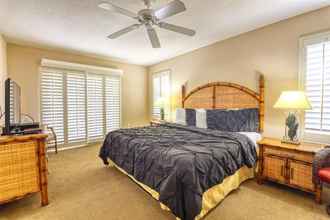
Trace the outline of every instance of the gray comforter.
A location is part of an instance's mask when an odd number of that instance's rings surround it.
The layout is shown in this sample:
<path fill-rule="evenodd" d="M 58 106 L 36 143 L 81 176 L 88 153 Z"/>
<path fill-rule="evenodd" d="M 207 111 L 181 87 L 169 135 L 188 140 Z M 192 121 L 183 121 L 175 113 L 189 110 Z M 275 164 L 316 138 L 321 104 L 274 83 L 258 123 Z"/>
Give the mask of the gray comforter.
<path fill-rule="evenodd" d="M 123 129 L 111 132 L 107 136 L 100 150 L 100 156 L 105 164 L 108 164 L 108 158 L 140 182 L 150 187 L 159 193 L 161 202 L 165 204 L 178 217 L 185 220 L 191 220 L 200 213 L 202 206 L 202 197 L 203 193 L 213 186 L 221 183 L 227 177 L 235 173 L 237 170 L 245 165 L 250 168 L 256 164 L 257 156 L 255 145 L 245 136 L 237 133 L 226 132 L 183 126 L 175 124 L 165 124 L 158 127 L 148 127 L 127 129 Z"/>

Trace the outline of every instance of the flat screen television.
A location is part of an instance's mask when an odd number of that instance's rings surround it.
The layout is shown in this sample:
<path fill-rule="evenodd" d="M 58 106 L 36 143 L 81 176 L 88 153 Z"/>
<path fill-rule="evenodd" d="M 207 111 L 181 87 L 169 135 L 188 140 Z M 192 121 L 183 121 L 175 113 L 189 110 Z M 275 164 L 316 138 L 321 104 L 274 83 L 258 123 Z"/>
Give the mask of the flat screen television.
<path fill-rule="evenodd" d="M 21 109 L 21 89 L 19 85 L 14 81 L 8 77 L 5 82 L 5 127 L 3 131 L 2 135 L 11 135 L 28 134 L 32 134 L 39 133 L 41 130 L 38 122 L 22 123 L 22 117 L 21 119 L 22 114 Z"/>
<path fill-rule="evenodd" d="M 14 81 L 9 78 L 5 80 L 5 127 L 4 132 L 6 135 L 11 134 L 12 127 L 19 125 L 21 122 L 21 89 L 19 85 Z"/>

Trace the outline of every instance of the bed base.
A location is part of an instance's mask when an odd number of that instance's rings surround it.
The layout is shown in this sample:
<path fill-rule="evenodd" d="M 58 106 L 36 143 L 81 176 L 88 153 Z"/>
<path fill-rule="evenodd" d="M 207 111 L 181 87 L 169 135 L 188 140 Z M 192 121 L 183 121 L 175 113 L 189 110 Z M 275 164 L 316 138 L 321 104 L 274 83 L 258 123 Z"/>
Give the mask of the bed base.
<path fill-rule="evenodd" d="M 202 219 L 212 210 L 231 192 L 239 187 L 245 180 L 251 179 L 255 177 L 255 168 L 249 168 L 245 166 L 238 170 L 235 174 L 224 179 L 222 183 L 214 186 L 208 190 L 203 194 L 202 207 L 200 214 L 194 220 L 198 220 Z M 133 176 L 129 174 L 124 170 L 115 164 L 113 161 L 109 160 L 109 166 L 117 168 L 121 172 L 126 175 L 141 187 L 155 199 L 159 202 L 159 193 L 152 189 L 148 186 L 136 180 Z M 161 209 L 171 212 L 171 210 L 165 205 L 160 202 Z M 176 220 L 180 220 L 180 218 L 176 217 Z"/>

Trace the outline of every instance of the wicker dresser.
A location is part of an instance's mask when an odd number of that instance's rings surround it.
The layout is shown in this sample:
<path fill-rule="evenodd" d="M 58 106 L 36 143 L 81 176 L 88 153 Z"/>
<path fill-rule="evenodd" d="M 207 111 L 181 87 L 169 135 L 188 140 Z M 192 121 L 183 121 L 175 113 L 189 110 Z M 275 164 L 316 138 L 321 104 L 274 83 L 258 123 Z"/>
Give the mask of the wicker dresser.
<path fill-rule="evenodd" d="M 320 202 L 321 191 L 321 187 L 313 184 L 312 179 L 312 163 L 316 152 L 323 148 L 325 146 L 320 144 L 304 143 L 298 145 L 286 144 L 277 139 L 265 138 L 259 142 L 260 150 L 259 154 L 260 164 L 258 174 L 258 181 L 260 184 L 265 180 L 270 180 L 276 182 L 314 194 L 317 202 Z"/>
<path fill-rule="evenodd" d="M 38 134 L 34 135 L 14 136 L 4 136 L 0 137 L 0 204 L 22 198 L 28 194 L 40 192 L 41 194 L 41 203 L 43 206 L 48 204 L 47 179 L 47 167 L 45 155 L 45 141 L 48 135 L 42 134 Z"/>

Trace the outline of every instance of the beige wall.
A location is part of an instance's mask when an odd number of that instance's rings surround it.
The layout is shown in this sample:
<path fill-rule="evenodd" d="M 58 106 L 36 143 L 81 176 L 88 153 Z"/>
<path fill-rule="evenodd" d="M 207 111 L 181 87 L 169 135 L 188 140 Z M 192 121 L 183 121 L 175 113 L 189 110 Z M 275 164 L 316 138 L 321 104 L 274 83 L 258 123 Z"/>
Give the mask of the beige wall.
<path fill-rule="evenodd" d="M 8 43 L 7 47 L 8 65 L 8 70 L 9 76 L 21 86 L 22 92 L 22 112 L 31 114 L 34 118 L 39 118 L 40 111 L 39 90 L 39 69 L 42 58 L 54 59 L 55 60 L 107 67 L 118 68 L 124 70 L 122 92 L 123 96 L 122 99 L 123 127 L 143 125 L 147 123 L 147 71 L 145 67 L 135 65 L 125 64 L 104 59 L 98 59 L 64 52 L 35 48 Z"/>
<path fill-rule="evenodd" d="M 266 83 L 265 135 L 270 136 L 279 137 L 283 135 L 283 127 L 285 115 L 281 111 L 275 110 L 272 107 L 282 90 L 288 90 L 297 89 L 298 85 L 298 77 L 299 61 L 298 56 L 299 52 L 299 36 L 330 29 L 330 7 L 329 7 L 271 25 L 209 46 L 175 58 L 150 67 L 148 73 L 153 73 L 165 69 L 172 69 L 172 95 L 180 97 L 180 86 L 188 81 L 188 91 L 199 85 L 214 81 L 227 81 L 241 84 L 255 90 L 257 86 L 256 81 L 256 73 L 260 72 L 265 75 Z"/>
<path fill-rule="evenodd" d="M 7 46 L 6 42 L 1 34 L 0 35 L 0 92 L 0 105 L 3 112 L 4 110 L 4 81 L 7 75 Z"/>

